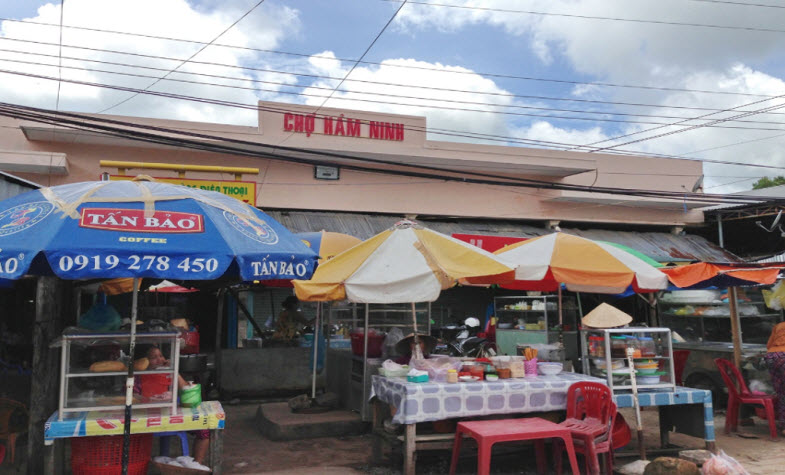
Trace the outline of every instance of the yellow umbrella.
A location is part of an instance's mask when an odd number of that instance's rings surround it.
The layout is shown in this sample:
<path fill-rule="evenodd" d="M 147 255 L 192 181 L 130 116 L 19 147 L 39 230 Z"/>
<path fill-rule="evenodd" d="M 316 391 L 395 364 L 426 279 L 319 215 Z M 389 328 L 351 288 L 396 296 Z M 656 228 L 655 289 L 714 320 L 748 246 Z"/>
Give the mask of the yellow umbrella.
<path fill-rule="evenodd" d="M 324 301 L 348 299 L 353 302 L 370 303 L 394 303 L 435 301 L 443 289 L 451 288 L 462 278 L 495 276 L 494 280 L 510 280 L 513 276 L 513 266 L 501 258 L 470 244 L 423 227 L 411 221 L 404 220 L 387 230 L 339 254 L 318 267 L 311 279 L 307 281 L 295 280 L 293 284 L 298 298 L 305 301 Z"/>

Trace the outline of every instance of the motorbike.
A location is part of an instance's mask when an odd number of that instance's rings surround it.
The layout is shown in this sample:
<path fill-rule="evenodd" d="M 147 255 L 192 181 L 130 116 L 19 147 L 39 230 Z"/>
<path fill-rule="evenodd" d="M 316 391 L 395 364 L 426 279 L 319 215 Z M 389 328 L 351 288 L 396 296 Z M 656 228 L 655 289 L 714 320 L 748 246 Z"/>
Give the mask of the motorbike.
<path fill-rule="evenodd" d="M 432 353 L 456 357 L 487 357 L 496 355 L 494 345 L 485 338 L 477 336 L 480 328 L 480 323 L 478 318 L 470 317 L 465 320 L 463 325 L 450 330 L 459 330 L 454 338 L 442 345 L 438 345 Z"/>

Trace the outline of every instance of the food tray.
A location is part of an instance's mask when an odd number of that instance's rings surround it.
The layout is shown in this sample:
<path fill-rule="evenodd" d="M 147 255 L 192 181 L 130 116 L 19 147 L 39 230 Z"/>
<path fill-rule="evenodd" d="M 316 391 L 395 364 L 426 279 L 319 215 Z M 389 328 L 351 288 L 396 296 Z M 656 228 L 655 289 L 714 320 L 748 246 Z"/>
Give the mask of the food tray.
<path fill-rule="evenodd" d="M 393 369 L 393 370 L 382 367 L 378 369 L 380 375 L 390 378 L 393 377 L 406 377 L 409 371 L 409 367 L 405 365 L 400 369 Z"/>

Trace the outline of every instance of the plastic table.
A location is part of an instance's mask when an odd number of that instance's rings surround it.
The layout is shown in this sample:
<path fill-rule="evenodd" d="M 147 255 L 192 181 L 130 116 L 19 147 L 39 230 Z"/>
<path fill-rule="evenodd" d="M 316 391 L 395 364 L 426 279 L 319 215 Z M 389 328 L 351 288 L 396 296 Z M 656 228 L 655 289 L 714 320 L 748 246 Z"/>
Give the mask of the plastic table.
<path fill-rule="evenodd" d="M 639 402 L 641 407 L 658 407 L 660 415 L 660 422 L 661 444 L 664 448 L 668 443 L 668 434 L 674 426 L 678 432 L 704 438 L 707 450 L 715 451 L 715 438 L 712 394 L 710 390 L 697 389 L 677 386 L 673 391 L 667 390 L 647 391 L 639 392 Z M 619 408 L 634 407 L 634 401 L 631 393 L 616 393 L 613 400 Z"/>
<path fill-rule="evenodd" d="M 489 475 L 491 453 L 493 444 L 499 442 L 535 440 L 536 457 L 538 473 L 546 473 L 546 467 L 544 439 L 555 438 L 561 438 L 567 450 L 571 468 L 573 474 L 579 474 L 571 433 L 569 428 L 554 423 L 543 419 L 535 418 L 458 422 L 455 435 L 450 470 L 450 475 L 455 475 L 461 443 L 464 435 L 470 436 L 476 440 L 478 445 L 478 475 Z"/>
<path fill-rule="evenodd" d="M 416 444 L 422 442 L 437 446 L 436 440 L 417 438 L 415 423 L 498 414 L 516 414 L 565 410 L 568 389 L 573 383 L 581 381 L 592 381 L 604 383 L 603 379 L 578 373 L 564 372 L 557 375 L 540 375 L 531 377 L 461 383 L 430 382 L 424 383 L 408 383 L 405 378 L 389 378 L 373 375 L 371 398 L 374 402 L 374 459 L 380 458 L 382 438 L 381 404 L 385 403 L 398 409 L 392 421 L 405 425 L 403 438 L 404 474 L 413 475 L 415 470 Z M 439 442 L 452 441 L 452 433 Z"/>

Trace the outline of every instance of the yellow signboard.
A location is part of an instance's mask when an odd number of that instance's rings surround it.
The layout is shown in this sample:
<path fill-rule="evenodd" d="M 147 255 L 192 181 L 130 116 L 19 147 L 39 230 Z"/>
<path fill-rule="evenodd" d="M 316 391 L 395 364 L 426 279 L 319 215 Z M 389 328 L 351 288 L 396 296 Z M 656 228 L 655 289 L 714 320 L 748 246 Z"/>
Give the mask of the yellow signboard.
<path fill-rule="evenodd" d="M 249 204 L 255 207 L 256 187 L 256 183 L 248 181 L 214 180 L 191 179 L 166 177 L 155 177 L 156 181 L 199 189 L 218 192 L 232 197 Z M 130 180 L 134 178 L 133 176 L 119 175 L 110 175 L 110 180 Z"/>

